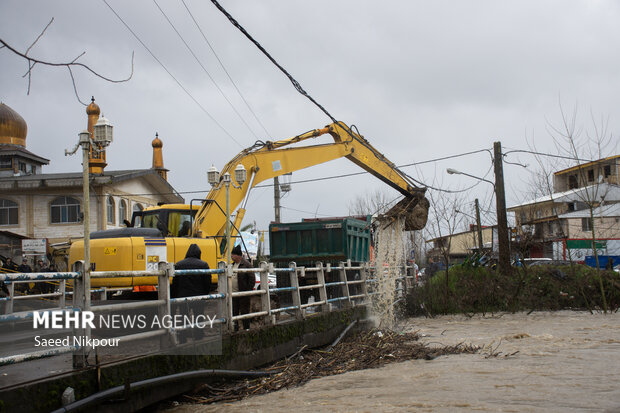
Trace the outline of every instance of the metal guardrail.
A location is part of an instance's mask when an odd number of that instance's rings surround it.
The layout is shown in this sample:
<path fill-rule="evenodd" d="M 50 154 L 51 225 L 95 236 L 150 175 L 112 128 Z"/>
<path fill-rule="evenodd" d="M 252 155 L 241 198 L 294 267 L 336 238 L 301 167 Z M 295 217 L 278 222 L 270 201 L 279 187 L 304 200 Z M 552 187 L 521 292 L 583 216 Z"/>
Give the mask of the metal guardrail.
<path fill-rule="evenodd" d="M 72 272 L 16 274 L 0 274 L 0 281 L 7 282 L 10 297 L 0 298 L 0 303 L 6 303 L 5 314 L 0 316 L 0 323 L 18 321 L 33 318 L 34 311 L 13 313 L 13 301 L 27 298 L 36 299 L 58 298 L 57 306 L 40 311 L 82 311 L 105 312 L 130 309 L 157 308 L 160 314 L 170 316 L 172 305 L 199 301 L 222 300 L 225 317 L 217 319 L 213 323 L 222 324 L 230 332 L 235 331 L 235 324 L 241 320 L 258 319 L 263 324 L 277 323 L 279 315 L 286 313 L 299 320 L 317 313 L 331 311 L 334 306 L 341 308 L 368 304 L 375 281 L 372 277 L 374 270 L 369 264 L 353 266 L 348 262 L 333 266 L 317 263 L 315 267 L 298 267 L 292 262 L 289 268 L 277 268 L 262 262 L 259 268 L 244 269 L 234 268 L 231 264 L 225 268 L 205 270 L 175 270 L 173 264 L 160 263 L 160 270 L 152 272 L 144 271 L 103 271 L 91 272 L 91 278 L 137 277 L 158 276 L 158 298 L 154 300 L 125 303 L 113 303 L 88 307 L 83 289 L 84 285 L 80 262 Z M 181 275 L 198 274 L 205 275 L 218 274 L 218 284 L 217 293 L 192 297 L 170 298 L 170 278 Z M 66 353 L 73 353 L 74 367 L 86 366 L 87 349 L 76 346 L 70 346 L 51 350 L 21 354 L 0 358 L 0 365 L 16 363 Z M 15 283 L 47 282 L 51 280 L 60 281 L 56 292 L 20 296 L 15 294 Z M 251 291 L 232 291 L 232 280 L 238 273 L 258 273 L 260 277 L 260 287 Z M 124 342 L 154 337 L 168 337 L 175 344 L 174 336 L 181 329 L 163 328 L 162 329 L 115 337 Z M 258 311 L 242 314 L 233 314 L 233 299 L 242 297 L 254 297 L 261 302 Z M 289 274 L 290 286 L 270 288 L 268 278 L 269 273 Z M 397 296 L 402 297 L 406 292 L 408 280 L 416 278 L 405 274 L 410 267 L 402 266 L 402 276 L 397 279 Z M 275 294 L 290 294 L 292 305 L 272 307 L 271 297 Z M 103 300 L 108 292 L 132 288 L 114 289 L 100 288 L 91 290 L 90 294 L 100 293 Z M 310 291 L 317 296 L 314 301 L 302 300 L 303 291 Z M 66 291 L 68 279 L 74 281 L 74 292 Z M 313 285 L 299 285 L 299 280 L 317 280 Z M 72 306 L 67 305 L 66 296 L 72 296 Z M 356 279 L 348 279 L 351 272 L 356 272 Z M 326 274 L 331 279 L 326 281 Z M 90 331 L 83 331 L 87 336 Z"/>

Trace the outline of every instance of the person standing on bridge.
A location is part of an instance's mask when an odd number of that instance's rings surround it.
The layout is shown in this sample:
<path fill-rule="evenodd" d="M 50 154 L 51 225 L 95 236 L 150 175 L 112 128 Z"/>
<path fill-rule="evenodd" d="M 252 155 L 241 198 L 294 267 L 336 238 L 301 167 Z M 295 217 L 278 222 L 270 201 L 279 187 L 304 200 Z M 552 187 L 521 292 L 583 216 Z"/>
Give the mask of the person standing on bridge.
<path fill-rule="evenodd" d="M 172 298 L 176 298 L 197 296 L 210 294 L 211 288 L 211 274 L 185 274 L 181 275 L 175 275 L 172 282 L 171 291 Z M 197 244 L 191 244 L 188 249 L 185 258 L 175 264 L 175 270 L 204 269 L 210 269 L 209 264 L 201 259 L 201 250 Z M 177 307 L 183 314 L 183 309 L 188 317 L 192 311 L 195 317 L 204 313 L 205 306 L 205 302 L 201 300 L 190 302 L 186 302 L 184 306 Z M 202 338 L 204 332 L 200 329 L 196 330 L 195 338 Z M 180 338 L 181 343 L 186 341 L 186 335 L 182 334 Z"/>
<path fill-rule="evenodd" d="M 233 277 L 233 292 L 244 291 L 252 291 L 256 282 L 254 273 L 246 272 L 236 273 L 236 277 Z M 245 297 L 237 297 L 233 298 L 233 315 L 248 314 L 250 310 L 251 299 L 250 295 Z M 234 268 L 252 268 L 250 262 L 243 257 L 240 245 L 236 245 L 231 252 L 231 258 L 234 263 Z M 250 320 L 245 318 L 242 322 L 244 329 L 250 329 Z"/>

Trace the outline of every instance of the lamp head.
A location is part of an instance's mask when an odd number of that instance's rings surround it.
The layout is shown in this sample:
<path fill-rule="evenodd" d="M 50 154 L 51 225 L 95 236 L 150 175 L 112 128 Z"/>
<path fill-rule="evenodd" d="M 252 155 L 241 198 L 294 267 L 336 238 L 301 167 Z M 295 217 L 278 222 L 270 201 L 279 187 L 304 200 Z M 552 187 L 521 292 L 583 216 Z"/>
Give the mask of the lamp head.
<path fill-rule="evenodd" d="M 220 178 L 220 174 L 217 168 L 213 165 L 207 170 L 208 181 L 211 186 L 215 186 L 218 185 Z"/>
<path fill-rule="evenodd" d="M 446 171 L 449 174 L 461 174 L 461 172 L 455 169 L 451 168 L 447 168 Z"/>
<path fill-rule="evenodd" d="M 90 132 L 87 130 L 83 130 L 83 131 L 79 133 L 79 141 L 80 145 L 86 145 L 90 143 Z"/>
<path fill-rule="evenodd" d="M 94 142 L 101 148 L 108 147 L 113 140 L 113 127 L 109 120 L 102 116 L 98 120 L 94 126 L 94 130 L 93 134 Z"/>
<path fill-rule="evenodd" d="M 235 177 L 235 179 L 239 185 L 243 185 L 247 178 L 247 171 L 243 165 L 242 164 L 238 164 L 234 171 Z"/>

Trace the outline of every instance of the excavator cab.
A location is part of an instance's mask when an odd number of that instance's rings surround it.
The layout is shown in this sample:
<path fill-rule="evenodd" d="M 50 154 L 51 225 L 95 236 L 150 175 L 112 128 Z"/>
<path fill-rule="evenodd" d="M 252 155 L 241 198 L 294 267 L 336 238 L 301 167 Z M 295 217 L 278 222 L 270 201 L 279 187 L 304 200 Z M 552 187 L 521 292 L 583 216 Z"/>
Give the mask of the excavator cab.
<path fill-rule="evenodd" d="M 199 207 L 181 204 L 166 204 L 168 205 L 147 208 L 142 211 L 138 211 L 134 212 L 130 226 L 138 225 L 141 228 L 154 228 L 160 230 L 163 236 L 182 237 L 188 237 L 191 233 L 191 224 L 194 216 Z"/>

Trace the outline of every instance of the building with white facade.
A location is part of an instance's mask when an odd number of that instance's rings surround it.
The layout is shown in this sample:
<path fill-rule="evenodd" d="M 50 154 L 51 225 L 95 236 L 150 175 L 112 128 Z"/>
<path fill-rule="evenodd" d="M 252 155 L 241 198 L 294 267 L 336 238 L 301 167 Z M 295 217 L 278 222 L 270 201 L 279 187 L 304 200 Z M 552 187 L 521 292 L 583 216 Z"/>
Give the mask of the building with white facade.
<path fill-rule="evenodd" d="M 43 174 L 43 166 L 49 164 L 49 160 L 26 150 L 27 125 L 23 118 L 8 106 L 0 102 L 0 255 L 4 257 L 10 256 L 19 260 L 21 255 L 21 239 L 46 239 L 48 247 L 48 255 L 69 245 L 72 240 L 83 237 L 83 172 Z M 183 203 L 183 199 L 167 181 L 167 171 L 163 166 L 162 143 L 158 136 L 152 141 L 153 153 L 153 164 L 151 168 L 143 169 L 112 171 L 105 170 L 107 163 L 104 151 L 90 154 L 90 225 L 91 231 L 122 227 L 125 220 L 130 220 L 133 211 L 163 203 Z M 87 107 L 88 131 L 93 132 L 93 127 L 99 117 L 100 110 L 94 101 Z"/>
<path fill-rule="evenodd" d="M 510 207 L 508 211 L 515 213 L 516 224 L 518 235 L 526 254 L 533 258 L 550 258 L 583 262 L 592 265 L 594 261 L 593 238 L 599 256 L 603 256 L 600 265 L 605 266 L 609 258 L 617 264 L 620 260 L 620 154 L 555 172 L 553 178 L 554 193 Z"/>

